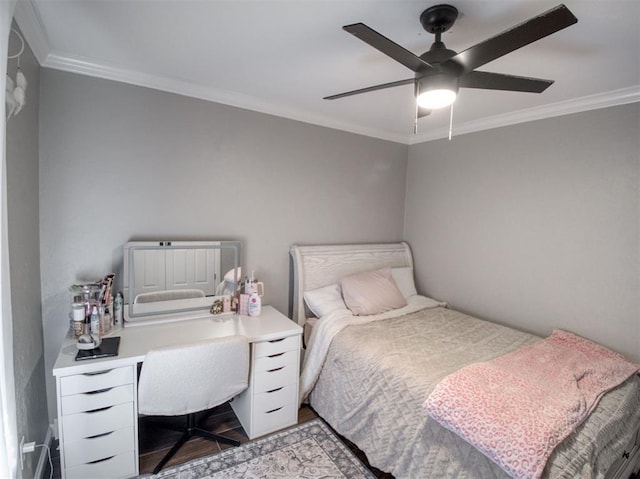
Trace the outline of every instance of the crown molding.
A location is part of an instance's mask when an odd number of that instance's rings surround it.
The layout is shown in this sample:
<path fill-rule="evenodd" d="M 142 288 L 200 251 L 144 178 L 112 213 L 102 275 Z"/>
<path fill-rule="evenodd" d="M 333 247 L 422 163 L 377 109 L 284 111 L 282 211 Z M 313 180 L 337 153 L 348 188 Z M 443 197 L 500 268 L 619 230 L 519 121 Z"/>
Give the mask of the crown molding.
<path fill-rule="evenodd" d="M 425 133 L 411 136 L 399 135 L 376 129 L 367 128 L 326 117 L 310 114 L 305 111 L 276 104 L 236 92 L 210 88 L 180 80 L 146 74 L 108 65 L 99 64 L 83 59 L 49 53 L 42 65 L 49 68 L 121 82 L 195 98 L 321 126 L 403 144 L 411 145 L 449 137 L 447 128 L 431 130 Z M 640 84 L 626 88 L 592 95 L 489 117 L 454 125 L 453 132 L 454 136 L 508 126 L 537 120 L 626 104 L 640 101 Z"/>
<path fill-rule="evenodd" d="M 632 103 L 640 102 L 640 84 L 627 88 L 601 93 L 541 106 L 484 118 L 459 124 L 453 126 L 452 137 L 475 132 L 518 124 L 533 121 L 587 111 Z M 411 137 L 408 143 L 411 145 L 449 137 L 449 129 L 441 128 Z"/>
<path fill-rule="evenodd" d="M 14 17 L 40 65 L 44 67 L 121 82 L 191 97 L 285 118 L 352 133 L 399 143 L 407 145 L 407 138 L 403 135 L 392 134 L 383 130 L 368 128 L 318 115 L 312 115 L 305 111 L 271 103 L 236 92 L 218 89 L 208 88 L 195 84 L 174 79 L 146 74 L 113 66 L 93 62 L 86 59 L 65 56 L 52 51 L 46 31 L 32 0 L 17 0 Z"/>
<path fill-rule="evenodd" d="M 331 118 L 310 114 L 306 111 L 268 102 L 251 96 L 232 91 L 212 88 L 180 80 L 147 74 L 114 66 L 95 63 L 86 59 L 68 57 L 51 52 L 42 64 L 44 67 L 121 82 L 223 104 L 235 107 L 321 126 L 400 143 L 407 144 L 407 138 L 403 135 L 395 135 L 382 130 L 366 128 L 348 123 L 338 122 Z"/>
<path fill-rule="evenodd" d="M 19 0 L 16 4 L 14 15 L 16 21 L 41 66 L 84 75 L 116 81 L 200 99 L 343 131 L 408 145 L 431 141 L 448 137 L 448 128 L 434 129 L 422 134 L 412 135 L 396 134 L 373 128 L 366 128 L 352 123 L 336 121 L 332 118 L 311 114 L 303 110 L 269 102 L 236 92 L 211 88 L 175 79 L 151 75 L 119 67 L 96 63 L 86 59 L 71 57 L 52 52 L 44 26 L 31 0 Z M 453 136 L 513 125 L 548 118 L 636 102 L 640 102 L 640 85 L 635 85 L 627 88 L 586 96 L 574 99 L 475 120 L 454 125 Z"/>

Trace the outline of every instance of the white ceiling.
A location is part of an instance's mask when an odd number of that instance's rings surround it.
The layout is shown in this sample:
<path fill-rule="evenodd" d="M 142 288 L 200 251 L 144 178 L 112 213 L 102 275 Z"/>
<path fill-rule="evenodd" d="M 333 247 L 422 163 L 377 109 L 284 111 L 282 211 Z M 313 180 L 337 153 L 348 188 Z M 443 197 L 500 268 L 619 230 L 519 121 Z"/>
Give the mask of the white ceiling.
<path fill-rule="evenodd" d="M 316 0 L 262 1 L 226 0 L 19 0 L 14 16 L 42 66 L 127 82 L 408 144 L 447 136 L 450 109 L 440 110 L 419 121 L 418 134 L 413 133 L 414 111 L 412 86 L 404 86 L 331 101 L 323 100 L 322 96 L 412 77 L 414 73 L 341 29 L 343 25 L 362 22 L 418 55 L 427 50 L 434 38 L 423 30 L 418 19 L 421 12 L 437 1 Z M 640 0 L 568 0 L 564 2 L 577 18 L 579 23 L 485 65 L 481 70 L 556 80 L 543 94 L 535 94 L 462 89 L 454 108 L 453 134 L 460 133 L 618 104 L 640 101 Z M 449 0 L 461 13 L 454 27 L 442 37 L 448 48 L 459 52 L 557 5 L 560 0 Z"/>

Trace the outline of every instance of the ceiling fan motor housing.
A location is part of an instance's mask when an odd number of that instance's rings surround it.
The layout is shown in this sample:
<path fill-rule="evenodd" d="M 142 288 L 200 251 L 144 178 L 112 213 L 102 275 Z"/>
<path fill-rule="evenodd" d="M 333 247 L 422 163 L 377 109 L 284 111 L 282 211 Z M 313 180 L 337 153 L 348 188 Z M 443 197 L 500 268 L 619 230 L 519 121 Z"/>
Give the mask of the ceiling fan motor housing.
<path fill-rule="evenodd" d="M 445 65 L 439 65 L 454 56 L 458 53 L 445 47 L 445 43 L 441 41 L 441 34 L 449 30 L 455 22 L 458 16 L 458 10 L 451 5 L 445 4 L 441 4 L 425 9 L 420 16 L 420 22 L 426 31 L 436 36 L 435 41 L 431 46 L 429 50 L 420 55 L 420 58 L 431 65 L 437 70 L 443 73 L 458 75 L 463 73 L 463 66 L 454 62 L 450 62 Z M 424 73 L 433 74 L 433 69 L 429 72 L 417 72 L 416 76 L 417 80 L 424 76 Z"/>
<path fill-rule="evenodd" d="M 454 61 L 446 62 L 457 54 L 456 52 L 445 47 L 444 43 L 440 42 L 437 42 L 432 45 L 431 49 L 421 55 L 420 58 L 432 66 L 441 71 L 445 71 L 451 73 L 461 74 L 464 69 L 462 65 Z M 445 61 L 447 64 L 442 65 Z"/>

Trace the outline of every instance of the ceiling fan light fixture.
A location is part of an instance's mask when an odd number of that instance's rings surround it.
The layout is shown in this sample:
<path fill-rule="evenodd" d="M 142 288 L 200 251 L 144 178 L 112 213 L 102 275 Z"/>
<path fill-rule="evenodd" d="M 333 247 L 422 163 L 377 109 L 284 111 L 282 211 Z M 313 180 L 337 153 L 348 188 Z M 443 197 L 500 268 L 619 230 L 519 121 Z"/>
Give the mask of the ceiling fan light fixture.
<path fill-rule="evenodd" d="M 429 109 L 430 110 L 443 108 L 450 105 L 455 101 L 457 94 L 455 91 L 448 89 L 435 89 L 423 92 L 419 95 L 417 100 L 418 104 L 421 108 Z"/>
<path fill-rule="evenodd" d="M 418 89 L 417 102 L 420 107 L 430 110 L 443 108 L 452 104 L 456 99 L 458 91 L 458 80 L 455 75 L 445 74 L 437 74 L 425 77 L 420 80 Z"/>

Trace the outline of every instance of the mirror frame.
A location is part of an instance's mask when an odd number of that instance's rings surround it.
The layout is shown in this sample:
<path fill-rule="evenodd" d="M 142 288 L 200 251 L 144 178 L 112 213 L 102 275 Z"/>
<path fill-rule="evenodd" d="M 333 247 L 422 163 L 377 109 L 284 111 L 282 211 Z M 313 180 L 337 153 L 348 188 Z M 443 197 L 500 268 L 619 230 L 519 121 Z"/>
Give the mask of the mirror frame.
<path fill-rule="evenodd" d="M 125 280 L 123 287 L 127 322 L 132 323 L 159 318 L 167 318 L 173 315 L 178 318 L 186 313 L 192 313 L 205 310 L 208 315 L 209 310 L 216 299 L 223 298 L 219 295 L 212 295 L 199 298 L 180 299 L 156 302 L 164 304 L 153 307 L 154 302 L 146 303 L 138 303 L 134 309 L 135 292 L 133 287 L 135 274 L 134 255 L 136 251 L 155 250 L 183 250 L 190 249 L 199 250 L 210 249 L 223 251 L 231 249 L 233 253 L 233 262 L 236 279 L 238 275 L 238 270 L 241 266 L 241 242 L 232 240 L 221 240 L 193 241 L 184 240 L 178 241 L 131 241 L 125 244 L 123 251 L 123 276 Z M 218 284 L 224 280 L 225 272 L 221 272 Z M 151 305 L 140 308 L 140 304 Z"/>

